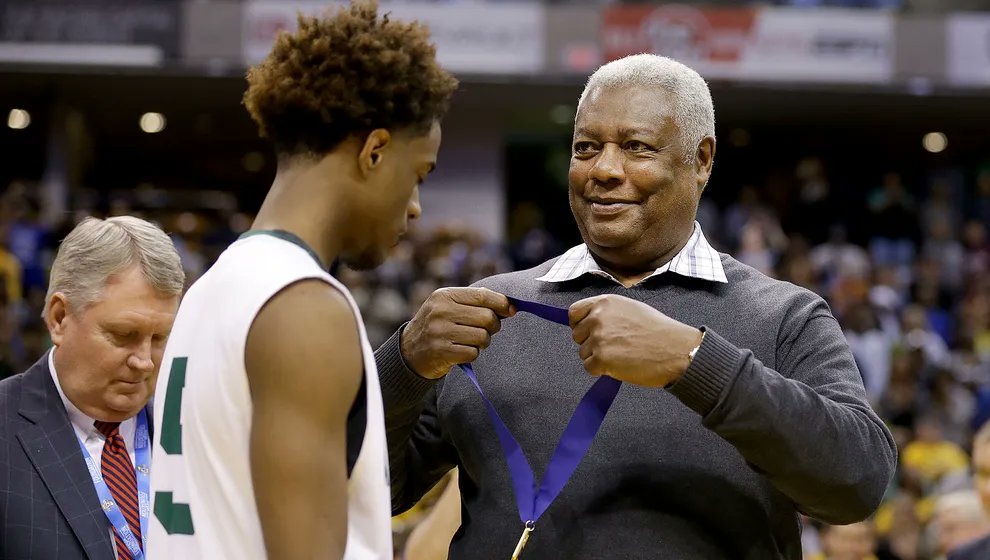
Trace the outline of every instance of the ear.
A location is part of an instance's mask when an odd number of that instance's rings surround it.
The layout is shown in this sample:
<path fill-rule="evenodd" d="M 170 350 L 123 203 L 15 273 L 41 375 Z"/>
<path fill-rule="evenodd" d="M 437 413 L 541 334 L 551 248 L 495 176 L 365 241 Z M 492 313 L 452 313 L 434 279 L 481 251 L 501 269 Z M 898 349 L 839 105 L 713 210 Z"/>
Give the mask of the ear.
<path fill-rule="evenodd" d="M 358 166 L 362 175 L 367 175 L 380 165 L 384 158 L 384 154 L 391 142 L 391 135 L 389 131 L 385 129 L 376 129 L 369 133 L 360 150 L 358 156 Z"/>
<path fill-rule="evenodd" d="M 57 292 L 51 295 L 45 319 L 46 325 L 49 331 L 52 342 L 55 346 L 59 346 L 65 334 L 66 326 L 66 322 L 69 314 L 68 306 L 68 302 L 65 296 L 62 292 Z"/>
<path fill-rule="evenodd" d="M 698 146 L 695 159 L 695 168 L 699 193 L 706 187 L 712 170 L 716 147 L 715 138 L 711 136 L 706 136 L 701 141 Z"/>

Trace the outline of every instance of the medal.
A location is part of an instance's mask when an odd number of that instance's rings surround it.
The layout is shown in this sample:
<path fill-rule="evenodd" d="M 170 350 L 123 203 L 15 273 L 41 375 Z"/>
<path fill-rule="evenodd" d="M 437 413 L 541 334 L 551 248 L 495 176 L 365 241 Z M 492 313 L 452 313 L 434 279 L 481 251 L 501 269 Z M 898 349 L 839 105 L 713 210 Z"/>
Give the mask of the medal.
<path fill-rule="evenodd" d="M 519 560 L 522 551 L 525 547 L 528 541 L 530 534 L 535 528 L 535 522 L 531 521 L 527 521 L 524 530 L 510 560 Z"/>

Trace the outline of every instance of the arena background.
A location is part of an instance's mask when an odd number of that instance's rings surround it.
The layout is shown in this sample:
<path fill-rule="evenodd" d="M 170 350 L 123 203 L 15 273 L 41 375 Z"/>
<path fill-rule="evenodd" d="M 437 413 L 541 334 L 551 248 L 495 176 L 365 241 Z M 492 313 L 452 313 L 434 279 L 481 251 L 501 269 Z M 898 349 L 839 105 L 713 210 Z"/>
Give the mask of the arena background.
<path fill-rule="evenodd" d="M 405 321 L 433 289 L 536 264 L 578 242 L 566 199 L 566 175 L 575 105 L 587 75 L 602 62 L 630 53 L 650 51 L 673 56 L 697 69 L 710 81 L 716 106 L 718 152 L 698 220 L 716 246 L 770 275 L 811 288 L 827 298 L 853 348 L 872 402 L 897 435 L 902 465 L 876 517 L 842 534 L 852 549 L 861 541 L 879 558 L 932 559 L 961 526 L 990 528 L 979 512 L 941 513 L 939 497 L 972 487 L 968 454 L 972 433 L 990 414 L 990 0 L 797 0 L 663 4 L 580 1 L 382 0 L 383 9 L 430 24 L 443 63 L 463 81 L 446 121 L 438 169 L 422 189 L 424 218 L 387 264 L 368 274 L 337 270 L 359 301 L 374 345 Z M 316 12 L 333 2 L 258 0 L 5 0 L 0 3 L 0 301 L 0 378 L 26 369 L 50 342 L 39 317 L 52 253 L 65 233 L 83 216 L 131 213 L 157 220 L 173 234 L 191 281 L 250 223 L 274 174 L 273 160 L 240 103 L 245 68 L 265 56 L 278 29 L 293 27 L 295 11 Z M 397 548 L 429 507 L 428 503 L 395 521 Z M 806 522 L 807 558 L 823 558 L 819 536 L 828 529 Z"/>

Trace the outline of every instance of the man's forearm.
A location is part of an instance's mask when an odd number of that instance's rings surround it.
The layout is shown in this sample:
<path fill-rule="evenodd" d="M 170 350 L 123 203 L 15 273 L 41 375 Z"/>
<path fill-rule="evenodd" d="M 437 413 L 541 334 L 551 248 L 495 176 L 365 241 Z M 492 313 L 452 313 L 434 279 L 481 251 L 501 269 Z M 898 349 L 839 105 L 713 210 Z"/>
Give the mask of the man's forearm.
<path fill-rule="evenodd" d="M 439 436 L 433 436 L 433 430 L 421 429 L 415 442 L 413 436 L 424 412 L 426 396 L 437 382 L 422 378 L 408 368 L 401 355 L 400 346 L 401 328 L 375 352 L 384 405 L 386 432 L 388 446 L 393 512 L 400 512 L 411 506 L 418 498 L 418 480 L 427 463 L 431 463 L 431 457 L 423 455 L 423 450 L 442 445 Z"/>
<path fill-rule="evenodd" d="M 843 340 L 829 336 L 811 337 L 822 341 L 813 354 L 805 359 L 795 356 L 793 378 L 788 378 L 762 364 L 748 351 L 741 350 L 709 331 L 688 373 L 670 390 L 703 416 L 704 424 L 736 447 L 748 462 L 798 505 L 801 511 L 827 522 L 848 523 L 866 518 L 879 504 L 896 464 L 896 452 L 892 437 L 867 403 L 861 387 L 857 388 L 858 373 Z M 835 322 L 830 316 L 819 320 Z"/>

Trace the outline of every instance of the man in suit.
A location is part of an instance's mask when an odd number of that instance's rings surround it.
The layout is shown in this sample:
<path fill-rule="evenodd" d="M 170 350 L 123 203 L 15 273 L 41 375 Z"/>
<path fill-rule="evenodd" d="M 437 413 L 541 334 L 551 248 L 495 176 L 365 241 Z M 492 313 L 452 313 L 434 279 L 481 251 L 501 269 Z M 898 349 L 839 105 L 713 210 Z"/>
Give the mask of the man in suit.
<path fill-rule="evenodd" d="M 147 404 L 154 388 L 165 343 L 175 315 L 185 280 L 179 257 L 169 237 L 157 226 L 133 217 L 86 218 L 63 240 L 54 262 L 43 316 L 55 347 L 24 373 L 0 381 L 0 558 L 7 560 L 127 560 L 143 558 L 142 528 L 148 515 L 147 486 L 150 454 Z"/>
<path fill-rule="evenodd" d="M 974 438 L 972 459 L 976 489 L 979 494 L 985 512 L 990 516 L 990 421 L 978 431 Z M 990 559 L 990 535 L 986 535 L 954 550 L 948 556 L 948 560 L 983 560 Z"/>

